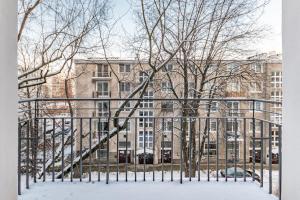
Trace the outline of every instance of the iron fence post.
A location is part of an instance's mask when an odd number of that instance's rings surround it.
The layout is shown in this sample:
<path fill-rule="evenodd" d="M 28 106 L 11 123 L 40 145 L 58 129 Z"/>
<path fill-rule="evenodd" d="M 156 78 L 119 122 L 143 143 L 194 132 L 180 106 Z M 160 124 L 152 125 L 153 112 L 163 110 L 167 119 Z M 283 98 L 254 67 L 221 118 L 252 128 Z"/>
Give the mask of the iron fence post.
<path fill-rule="evenodd" d="M 74 131 L 73 122 L 73 118 L 71 115 L 71 166 L 73 166 L 73 146 L 74 140 L 73 142 L 74 138 L 73 138 L 74 136 Z M 73 182 L 73 167 L 71 167 L 70 177 L 70 181 Z"/>
<path fill-rule="evenodd" d="M 261 130 L 260 129 L 261 133 L 261 141 L 260 139 L 261 145 L 261 149 L 260 164 L 260 177 L 261 175 L 260 183 L 260 187 L 263 187 L 264 176 L 263 171 L 264 173 L 263 169 L 264 159 L 264 142 L 263 137 L 264 135 L 263 130 L 264 124 L 262 120 L 261 121 L 261 126 L 260 124 L 261 128 L 260 126 Z"/>
<path fill-rule="evenodd" d="M 143 158 L 143 181 L 146 181 L 145 173 L 146 167 L 146 144 L 145 137 L 146 139 L 145 135 L 146 137 L 146 119 L 144 116 L 143 121 L 143 127 L 144 125 L 143 129 L 144 133 L 143 134 L 143 153 L 144 151 Z"/>
<path fill-rule="evenodd" d="M 29 140 L 30 134 L 29 136 L 30 132 L 29 134 L 30 130 L 30 120 L 27 120 L 27 123 L 26 138 L 27 136 L 26 141 L 26 148 L 27 146 L 26 151 L 26 189 L 29 189 L 29 158 L 30 160 L 29 155 L 29 144 L 30 146 Z"/>
<path fill-rule="evenodd" d="M 243 131 L 244 135 L 243 133 L 244 138 L 242 139 L 244 139 L 243 142 L 243 152 L 244 150 L 243 155 L 243 173 L 244 183 L 246 180 L 246 143 L 247 145 L 246 140 L 247 136 L 246 135 L 246 125 L 247 121 L 245 117 L 244 120 L 243 126 L 244 125 Z"/>
<path fill-rule="evenodd" d="M 217 147 L 216 152 L 216 158 L 217 156 L 216 161 L 216 180 L 219 181 L 219 120 L 217 117 L 216 121 L 217 119 L 216 124 L 217 122 L 216 127 L 217 131 L 216 135 L 217 133 L 216 138 L 216 149 Z"/>
<path fill-rule="evenodd" d="M 56 128 L 55 123 L 55 118 L 53 118 L 53 123 L 52 127 L 53 129 L 52 134 L 53 132 L 52 139 L 52 182 L 56 181 L 55 180 L 55 133 L 56 135 L 55 131 L 56 133 L 55 128 Z"/>
<path fill-rule="evenodd" d="M 82 174 L 83 170 L 82 163 L 82 152 L 83 154 L 82 149 L 82 133 L 83 135 L 82 130 L 82 126 L 83 120 L 84 119 L 80 118 L 80 152 L 79 150 L 80 156 L 80 183 L 82 180 Z"/>
<path fill-rule="evenodd" d="M 63 183 L 64 179 L 64 136 L 65 126 L 65 122 L 63 118 L 62 120 L 62 137 L 61 135 L 62 139 L 62 150 L 61 148 L 62 158 L 61 171 L 62 175 L 61 180 Z"/>
<path fill-rule="evenodd" d="M 227 119 L 226 117 L 224 126 L 225 138 L 225 180 L 227 183 L 228 175 L 228 161 L 227 163 L 228 157 L 228 143 L 227 145 L 228 141 L 227 143 L 228 138 L 227 129 Z"/>
<path fill-rule="evenodd" d="M 91 148 L 92 144 L 92 120 L 93 119 L 89 118 L 89 182 L 91 182 L 91 169 L 92 171 L 91 166 L 91 162 L 92 156 L 91 152 L 92 146 Z"/>
<path fill-rule="evenodd" d="M 182 141 L 183 139 L 183 126 L 182 128 L 183 124 L 183 121 L 182 120 L 184 119 L 180 118 L 181 127 L 180 130 L 181 128 L 180 133 L 180 182 L 182 185 L 182 178 L 183 162 L 183 151 L 182 153 L 183 147 Z"/>
<path fill-rule="evenodd" d="M 126 154 L 124 155 L 126 155 L 125 160 L 125 180 L 127 183 L 128 179 L 128 173 L 127 175 L 128 167 L 128 125 L 126 122 L 126 130 L 125 135 L 126 135 L 125 139 L 126 143 L 125 141 L 126 145 L 125 150 Z"/>
<path fill-rule="evenodd" d="M 282 126 L 280 125 L 278 126 L 279 142 L 279 200 L 281 200 L 282 188 Z"/>
<path fill-rule="evenodd" d="M 164 134 L 165 130 L 165 121 L 163 117 L 162 119 L 162 132 L 161 147 L 161 165 L 162 169 L 161 167 L 162 173 L 162 183 L 164 180 L 164 152 L 165 154 L 164 149 L 164 142 L 165 132 Z"/>
<path fill-rule="evenodd" d="M 171 139 L 171 181 L 173 181 L 173 155 L 174 151 L 173 147 L 175 146 L 173 146 L 174 140 L 174 120 L 172 117 L 171 122 L 172 126 Z"/>
<path fill-rule="evenodd" d="M 193 118 L 189 117 L 189 181 L 191 181 L 192 163 L 192 119 Z"/>
<path fill-rule="evenodd" d="M 252 143 L 253 141 L 252 148 L 252 166 L 253 164 L 252 169 L 252 181 L 255 181 L 255 161 L 256 163 L 255 158 L 256 160 L 255 153 L 256 155 L 255 148 L 255 139 L 254 139 L 256 135 L 255 130 L 255 122 L 256 124 L 255 117 L 255 100 L 253 100 L 252 103 L 253 108 L 252 109 L 252 122 L 253 136 Z"/>
<path fill-rule="evenodd" d="M 207 180 L 209 183 L 210 179 L 210 120 L 208 117 L 206 123 L 207 121 Z"/>
<path fill-rule="evenodd" d="M 117 166 L 116 179 L 117 183 L 119 179 L 119 130 L 116 137 L 117 143 L 116 141 L 117 145 L 116 143 L 117 147 L 116 146 L 117 149 Z"/>
<path fill-rule="evenodd" d="M 269 123 L 269 194 L 272 194 L 272 125 L 273 124 Z"/>
<path fill-rule="evenodd" d="M 201 118 L 198 118 L 198 124 L 199 122 L 198 129 L 199 129 L 198 132 L 198 166 L 197 164 L 198 170 L 198 181 L 200 181 L 200 166 L 201 158 L 200 153 L 201 155 L 200 149 L 201 143 L 200 145 L 201 131 Z"/>
<path fill-rule="evenodd" d="M 18 195 L 21 195 L 21 189 L 22 191 L 21 184 L 21 131 L 22 129 L 20 120 L 18 120 Z"/>
<path fill-rule="evenodd" d="M 156 131 L 155 132 L 156 128 L 156 121 L 154 117 L 153 122 L 153 144 L 152 148 L 153 152 L 153 161 L 152 165 L 153 169 L 152 168 L 153 174 L 152 173 L 153 178 L 152 176 L 153 181 L 155 181 L 155 154 L 156 156 L 155 151 L 155 145 L 156 141 L 155 137 L 156 133 L 155 135 Z"/>
<path fill-rule="evenodd" d="M 237 171 L 237 137 L 238 125 L 237 118 L 235 118 L 235 120 L 234 125 L 235 123 L 234 129 L 235 127 L 234 134 L 234 180 L 236 183 L 237 179 L 237 173 L 236 175 Z"/>
<path fill-rule="evenodd" d="M 137 150 L 137 118 L 135 118 L 135 125 L 134 140 L 134 144 L 135 142 L 134 146 L 135 150 L 134 148 L 134 179 L 136 183 L 137 179 L 137 152 L 136 154 Z"/>

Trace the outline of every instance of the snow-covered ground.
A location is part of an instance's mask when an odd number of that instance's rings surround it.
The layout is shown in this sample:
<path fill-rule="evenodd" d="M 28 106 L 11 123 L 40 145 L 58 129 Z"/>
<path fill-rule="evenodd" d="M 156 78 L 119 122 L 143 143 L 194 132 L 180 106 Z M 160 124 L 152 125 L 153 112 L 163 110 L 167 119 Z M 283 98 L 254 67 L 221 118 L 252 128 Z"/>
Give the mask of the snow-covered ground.
<path fill-rule="evenodd" d="M 213 174 L 210 182 L 206 181 L 207 175 L 205 172 L 201 172 L 201 181 L 197 182 L 197 177 L 190 181 L 184 177 L 183 184 L 179 184 L 179 173 L 174 171 L 174 181 L 170 182 L 170 172 L 164 172 L 164 182 L 161 181 L 161 172 L 155 172 L 155 182 L 152 181 L 152 172 L 146 172 L 146 182 L 143 181 L 143 173 L 137 173 L 137 182 L 134 182 L 134 172 L 128 172 L 128 182 L 125 182 L 125 173 L 119 173 L 119 182 L 116 182 L 116 173 L 110 173 L 110 180 L 109 185 L 105 184 L 105 174 L 101 174 L 101 182 L 97 182 L 97 173 L 92 173 L 92 182 L 88 183 L 88 178 L 86 175 L 81 183 L 76 178 L 73 183 L 69 182 L 67 178 L 65 182 L 58 180 L 54 183 L 50 181 L 50 177 L 46 183 L 39 182 L 35 184 L 31 184 L 29 190 L 23 190 L 23 194 L 17 200 L 82 200 L 105 199 L 114 200 L 118 199 L 131 200 L 151 200 L 155 199 L 176 200 L 192 200 L 196 199 L 215 200 L 276 200 L 276 197 L 268 194 L 266 190 L 259 188 L 259 183 L 250 181 L 244 182 L 241 180 L 234 182 L 231 178 L 226 183 L 222 177 L 219 182 L 216 182 Z"/>

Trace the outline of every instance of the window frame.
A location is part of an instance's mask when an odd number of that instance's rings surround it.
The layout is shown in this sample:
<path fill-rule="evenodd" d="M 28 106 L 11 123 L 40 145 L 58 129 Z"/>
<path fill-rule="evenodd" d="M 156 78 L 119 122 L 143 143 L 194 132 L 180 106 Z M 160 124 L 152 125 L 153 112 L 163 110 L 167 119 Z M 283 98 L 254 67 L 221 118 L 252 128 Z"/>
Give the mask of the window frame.
<path fill-rule="evenodd" d="M 96 67 L 97 68 L 96 71 L 96 77 L 109 77 L 109 71 L 108 67 L 109 68 L 107 64 L 97 64 Z"/>
<path fill-rule="evenodd" d="M 119 63 L 119 73 L 122 74 L 127 74 L 131 72 L 131 64 Z M 121 67 L 123 67 L 123 70 L 121 70 Z"/>
<path fill-rule="evenodd" d="M 122 92 L 130 92 L 131 90 L 131 83 L 130 82 L 122 81 L 119 83 L 119 91 Z"/>
<path fill-rule="evenodd" d="M 162 68 L 162 72 L 166 73 L 169 72 L 173 71 L 173 64 L 169 63 L 167 64 Z M 170 68 L 170 66 L 171 66 L 171 67 Z"/>
<path fill-rule="evenodd" d="M 110 92 L 109 86 L 109 82 L 107 81 L 97 81 L 96 84 L 96 90 L 98 95 L 99 93 L 99 96 L 106 97 L 108 97 Z M 99 84 L 104 84 L 108 85 L 107 86 L 107 91 L 100 91 L 99 88 Z M 102 90 L 104 88 L 103 85 L 101 87 Z"/>

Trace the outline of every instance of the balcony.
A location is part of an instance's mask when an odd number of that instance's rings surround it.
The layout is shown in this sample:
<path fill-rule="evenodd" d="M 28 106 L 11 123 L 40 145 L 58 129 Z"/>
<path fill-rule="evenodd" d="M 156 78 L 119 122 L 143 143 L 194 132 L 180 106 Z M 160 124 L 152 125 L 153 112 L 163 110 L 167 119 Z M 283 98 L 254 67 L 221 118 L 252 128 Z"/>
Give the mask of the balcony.
<path fill-rule="evenodd" d="M 110 97 L 111 93 L 110 91 L 95 91 L 92 93 L 92 97 L 95 98 L 106 98 Z"/>
<path fill-rule="evenodd" d="M 99 182 L 98 185 L 121 182 L 113 185 L 108 189 L 115 190 L 130 187 L 140 188 L 143 192 L 147 186 L 147 181 L 155 181 L 162 189 L 167 185 L 156 182 L 174 182 L 180 184 L 187 184 L 191 186 L 178 188 L 184 192 L 188 188 L 198 188 L 193 195 L 214 197 L 218 199 L 223 197 L 206 191 L 218 190 L 224 195 L 232 196 L 231 200 L 236 199 L 235 194 L 224 189 L 225 185 L 237 191 L 239 195 L 245 194 L 245 198 L 277 199 L 273 196 L 269 195 L 263 190 L 259 190 L 257 186 L 263 187 L 270 193 L 280 196 L 281 188 L 281 124 L 276 124 L 268 119 L 256 118 L 254 113 L 251 118 L 241 115 L 226 117 L 227 110 L 214 111 L 214 116 L 207 116 L 206 108 L 199 111 L 197 115 L 190 113 L 186 116 L 179 114 L 178 107 L 171 113 L 162 115 L 160 109 L 155 109 L 155 105 L 160 105 L 162 101 L 172 101 L 180 104 L 183 99 L 151 99 L 154 105 L 146 110 L 153 110 L 153 116 L 140 116 L 138 111 L 143 108 L 136 107 L 135 115 L 127 116 L 128 112 L 117 115 L 121 108 L 112 106 L 125 99 L 103 99 L 103 101 L 108 102 L 109 114 L 100 116 L 95 114 L 96 105 L 101 99 L 96 98 L 88 99 L 34 99 L 19 101 L 22 107 L 30 104 L 33 109 L 29 112 L 25 108 L 24 113 L 20 114 L 19 131 L 19 159 L 18 168 L 19 194 L 21 194 L 24 187 L 28 189 L 32 183 L 38 182 L 42 186 L 37 188 L 33 187 L 32 191 L 38 190 L 38 194 L 52 189 L 48 182 L 62 182 L 60 187 L 65 189 L 61 191 L 61 195 L 67 197 L 65 192 L 70 190 L 77 194 L 80 189 L 76 186 L 65 182 Z M 61 116 L 61 112 L 54 113 L 50 116 L 44 114 L 48 106 L 44 102 L 68 101 L 78 102 L 95 102 L 95 107 L 76 107 L 76 114 Z M 266 104 L 281 103 L 263 100 L 240 99 L 233 99 L 247 105 L 251 102 L 260 101 Z M 99 187 L 97 191 L 93 185 L 80 185 L 94 194 L 105 187 Z M 275 129 L 278 133 L 278 148 L 272 145 L 273 138 L 272 134 Z M 189 99 L 188 102 L 199 101 L 206 104 L 211 99 Z M 230 99 L 213 99 L 226 106 Z M 169 122 L 167 137 L 164 130 L 165 122 Z M 99 150 L 105 152 L 101 159 L 96 155 Z M 255 126 L 259 122 L 260 130 L 258 135 Z M 213 119 L 215 123 L 212 131 L 210 123 Z M 138 99 L 130 99 L 133 106 Z M 253 191 L 254 196 L 248 196 L 249 191 Z M 152 126 L 147 126 L 147 121 L 151 121 Z M 92 194 L 89 199 L 96 198 Z M 136 196 L 131 198 L 136 199 L 141 196 Z M 254 127 L 250 128 L 251 121 Z M 204 184 L 209 181 L 213 184 Z M 227 122 L 240 122 L 231 124 Z M 43 183 L 48 189 L 43 188 Z M 119 145 L 123 143 L 131 145 Z M 26 199 L 35 198 L 31 196 Z M 33 114 L 28 118 L 29 113 Z M 114 195 L 110 194 L 109 199 Z M 227 135 L 229 130 L 231 135 Z M 129 152 L 124 156 L 124 152 Z"/>
<path fill-rule="evenodd" d="M 93 81 L 102 80 L 111 80 L 111 72 L 96 72 L 94 71 L 92 75 L 92 79 Z"/>

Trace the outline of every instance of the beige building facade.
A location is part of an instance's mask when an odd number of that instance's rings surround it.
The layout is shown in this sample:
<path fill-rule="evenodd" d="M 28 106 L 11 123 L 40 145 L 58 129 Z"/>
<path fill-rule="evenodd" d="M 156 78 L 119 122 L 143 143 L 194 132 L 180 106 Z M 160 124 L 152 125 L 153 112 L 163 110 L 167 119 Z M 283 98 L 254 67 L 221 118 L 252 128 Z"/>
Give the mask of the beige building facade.
<path fill-rule="evenodd" d="M 276 123 L 281 123 L 281 106 L 277 104 L 257 101 L 250 101 L 246 99 L 263 99 L 281 101 L 282 97 L 282 67 L 280 55 L 270 54 L 262 54 L 243 61 L 224 61 L 229 69 L 232 64 L 244 66 L 254 74 L 256 78 L 242 82 L 228 80 L 223 87 L 222 93 L 213 101 L 201 100 L 199 104 L 197 117 L 187 117 L 188 131 L 191 123 L 195 121 L 195 129 L 196 145 L 195 150 L 197 155 L 204 135 L 208 132 L 209 138 L 205 140 L 203 155 L 201 162 L 207 162 L 209 157 L 211 163 L 216 163 L 217 153 L 220 160 L 226 159 L 225 151 L 227 147 L 227 160 L 234 162 L 235 157 L 240 164 L 244 159 L 248 162 L 252 159 L 253 116 L 257 119 L 255 123 L 255 137 L 268 136 L 270 130 L 266 122 L 262 123 L 259 119 Z M 170 62 L 151 80 L 142 98 L 146 99 L 138 105 L 128 121 L 127 128 L 120 130 L 118 136 L 112 137 L 109 141 L 109 158 L 111 163 L 126 162 L 126 149 L 127 151 L 127 163 L 143 163 L 143 152 L 154 156 L 148 161 L 155 164 L 163 162 L 171 162 L 171 156 L 174 163 L 178 163 L 180 159 L 180 143 L 182 119 L 182 107 L 174 95 L 172 89 L 182 98 L 184 85 L 180 74 L 176 72 L 177 67 L 176 62 Z M 77 130 L 76 137 L 76 150 L 88 149 L 90 145 L 98 144 L 99 138 L 104 137 L 114 130 L 113 122 L 116 111 L 119 111 L 118 123 L 122 124 L 134 108 L 140 93 L 130 96 L 150 74 L 150 69 L 146 62 L 136 60 L 108 59 L 82 59 L 75 60 L 76 72 L 82 74 L 75 80 L 75 98 L 93 98 L 93 100 L 85 101 L 77 101 L 75 107 L 75 116 L 83 118 L 74 121 Z M 273 124 L 272 129 L 272 147 L 274 155 L 278 149 L 278 128 Z M 95 153 L 94 158 L 106 159 L 107 142 Z M 255 149 L 258 155 L 261 151 L 261 141 L 255 141 Z M 123 100 L 133 98 L 121 111 L 119 108 Z M 267 158 L 268 143 L 264 140 L 263 147 L 265 158 Z M 210 123 L 209 129 L 204 132 L 205 123 Z M 206 117 L 209 109 L 211 119 L 207 121 Z M 189 133 L 186 138 L 189 144 Z M 189 87 L 193 88 L 192 81 Z M 211 107 L 207 108 L 210 101 Z M 255 112 L 253 113 L 253 102 Z M 162 151 L 164 155 L 162 160 Z"/>

